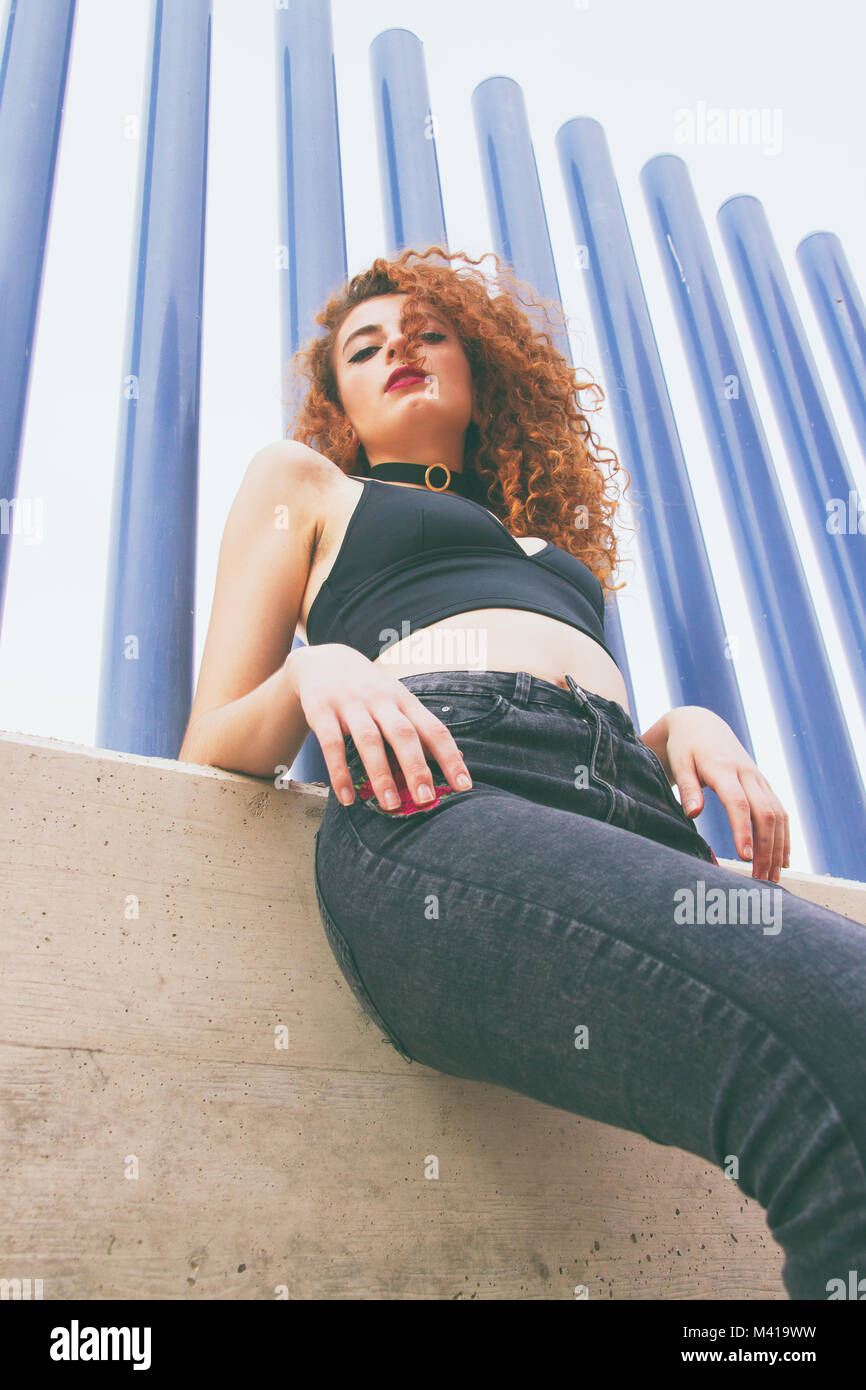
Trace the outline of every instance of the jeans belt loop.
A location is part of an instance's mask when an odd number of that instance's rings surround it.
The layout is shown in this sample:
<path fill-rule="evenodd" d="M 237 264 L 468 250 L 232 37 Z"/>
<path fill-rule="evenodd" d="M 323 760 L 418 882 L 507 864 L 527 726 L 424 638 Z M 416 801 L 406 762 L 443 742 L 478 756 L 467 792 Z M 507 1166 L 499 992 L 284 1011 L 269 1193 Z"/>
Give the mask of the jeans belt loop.
<path fill-rule="evenodd" d="M 532 677 L 527 671 L 517 671 L 516 678 L 511 698 L 514 704 L 526 709 L 532 684 Z"/>

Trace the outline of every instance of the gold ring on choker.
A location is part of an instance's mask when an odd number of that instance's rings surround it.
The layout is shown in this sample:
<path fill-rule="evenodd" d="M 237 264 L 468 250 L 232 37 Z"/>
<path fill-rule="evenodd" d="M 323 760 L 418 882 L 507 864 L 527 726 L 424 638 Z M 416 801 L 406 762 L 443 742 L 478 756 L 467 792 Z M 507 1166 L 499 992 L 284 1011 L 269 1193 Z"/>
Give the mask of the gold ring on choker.
<path fill-rule="evenodd" d="M 425 471 L 425 483 L 428 489 L 436 491 L 444 491 L 450 486 L 451 480 L 451 471 L 446 465 L 438 464 L 428 465 Z M 443 469 L 446 475 L 446 482 L 440 487 L 436 487 L 429 481 L 431 469 L 439 468 Z"/>

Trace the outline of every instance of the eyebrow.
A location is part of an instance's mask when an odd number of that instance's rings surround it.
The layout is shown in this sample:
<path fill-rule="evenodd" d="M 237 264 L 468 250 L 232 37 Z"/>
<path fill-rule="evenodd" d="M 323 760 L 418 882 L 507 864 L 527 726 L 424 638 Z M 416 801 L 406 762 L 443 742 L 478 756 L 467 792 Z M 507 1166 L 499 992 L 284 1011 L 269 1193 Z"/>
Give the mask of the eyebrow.
<path fill-rule="evenodd" d="M 357 337 L 363 335 L 383 331 L 381 324 L 369 324 L 354 331 L 344 340 L 342 351 L 344 353 L 349 344 Z M 445 322 L 437 315 L 431 311 L 424 311 L 424 318 L 431 318 L 440 323 L 447 328 Z"/>

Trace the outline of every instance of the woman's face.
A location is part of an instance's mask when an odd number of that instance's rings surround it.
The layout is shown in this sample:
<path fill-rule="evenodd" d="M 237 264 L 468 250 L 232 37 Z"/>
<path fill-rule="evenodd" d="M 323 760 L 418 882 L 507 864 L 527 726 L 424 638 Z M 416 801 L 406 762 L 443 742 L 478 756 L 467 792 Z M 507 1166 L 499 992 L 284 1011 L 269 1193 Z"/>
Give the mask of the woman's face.
<path fill-rule="evenodd" d="M 425 372 L 388 388 L 389 379 L 396 368 L 407 365 L 404 358 L 405 342 L 399 320 L 407 294 L 395 293 L 366 300 L 352 309 L 340 327 L 334 350 L 334 364 L 342 409 L 365 450 L 370 465 L 397 460 L 423 464 L 444 463 L 455 471 L 462 470 L 465 434 L 470 420 L 478 421 L 469 361 L 447 316 L 433 305 L 421 304 L 426 320 L 417 352 Z"/>

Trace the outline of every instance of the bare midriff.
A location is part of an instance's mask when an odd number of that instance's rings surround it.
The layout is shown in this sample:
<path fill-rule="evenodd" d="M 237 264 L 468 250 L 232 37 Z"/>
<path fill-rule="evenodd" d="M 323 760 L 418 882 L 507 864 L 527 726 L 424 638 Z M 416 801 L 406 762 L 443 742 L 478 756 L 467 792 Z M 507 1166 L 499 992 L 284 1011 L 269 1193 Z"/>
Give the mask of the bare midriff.
<path fill-rule="evenodd" d="M 616 702 L 629 712 L 625 682 L 616 664 L 595 639 L 560 620 L 526 610 L 509 608 L 482 608 L 451 615 L 430 624 L 389 645 L 373 662 L 401 679 L 409 675 L 445 670 L 525 672 L 566 689 L 566 672 L 587 691 Z M 306 642 L 306 623 L 310 610 L 337 557 L 353 513 L 360 500 L 365 484 L 337 471 L 338 476 L 313 489 L 311 503 L 316 524 L 316 544 L 298 624 L 299 635 Z M 514 537 L 529 556 L 543 549 L 544 539 Z M 388 486 L 416 486 L 388 482 Z"/>

